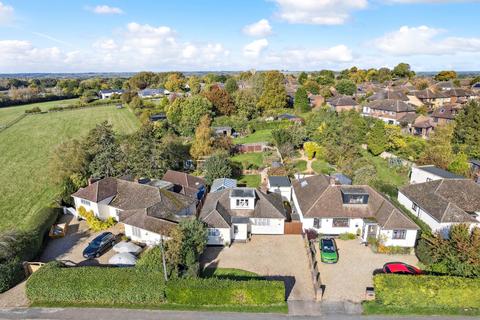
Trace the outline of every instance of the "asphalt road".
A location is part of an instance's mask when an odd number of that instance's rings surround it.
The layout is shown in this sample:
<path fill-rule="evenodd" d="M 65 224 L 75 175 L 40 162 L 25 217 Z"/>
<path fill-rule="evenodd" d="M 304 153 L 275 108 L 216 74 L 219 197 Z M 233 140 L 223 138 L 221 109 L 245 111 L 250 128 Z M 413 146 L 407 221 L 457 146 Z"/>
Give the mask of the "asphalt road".
<path fill-rule="evenodd" d="M 272 314 L 231 313 L 193 312 L 167 311 L 143 310 L 117 309 L 72 308 L 19 308 L 15 309 L 0 309 L 0 319 L 20 319 L 24 320 L 29 319 L 42 319 L 55 320 L 59 319 L 80 320 L 105 320 L 109 319 L 122 320 L 128 320 L 132 319 L 139 320 L 210 320 L 272 320 L 298 319 L 347 320 L 361 319 L 359 320 L 401 320 L 443 320 L 452 318 L 435 316 L 427 317 L 414 317 L 410 316 L 400 317 L 376 316 L 367 316 L 336 314 L 330 314 L 312 317 L 304 316 L 296 316 Z M 474 319 L 466 317 L 456 317 L 453 319 Z"/>

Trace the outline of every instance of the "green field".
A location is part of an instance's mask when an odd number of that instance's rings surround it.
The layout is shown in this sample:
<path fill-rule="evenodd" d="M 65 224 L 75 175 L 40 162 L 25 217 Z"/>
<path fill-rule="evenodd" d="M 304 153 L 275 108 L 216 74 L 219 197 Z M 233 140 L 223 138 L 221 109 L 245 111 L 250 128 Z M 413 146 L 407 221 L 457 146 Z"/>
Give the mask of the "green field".
<path fill-rule="evenodd" d="M 255 132 L 244 137 L 235 138 L 234 140 L 234 144 L 245 144 L 249 143 L 266 142 L 273 142 L 272 133 L 271 135 L 272 130 L 270 129 L 266 129 L 264 130 L 259 130 Z"/>
<path fill-rule="evenodd" d="M 80 99 L 77 98 L 73 99 L 69 99 L 53 101 L 37 103 L 30 104 L 18 106 L 6 107 L 0 107 L 0 126 L 9 122 L 13 120 L 19 116 L 25 113 L 25 110 L 34 108 L 35 107 L 39 107 L 43 111 L 48 111 L 51 107 L 60 106 L 64 106 L 72 104 L 78 101 Z"/>
<path fill-rule="evenodd" d="M 333 169 L 326 161 L 322 160 L 316 160 L 312 162 L 312 169 L 318 174 L 330 174 L 333 170 Z"/>
<path fill-rule="evenodd" d="M 243 185 L 243 183 L 247 187 L 257 188 L 260 187 L 261 181 L 261 176 L 259 175 L 254 175 L 243 175 L 238 178 L 238 183 L 239 185 Z"/>
<path fill-rule="evenodd" d="M 241 164 L 246 163 L 255 165 L 258 167 L 262 167 L 263 165 L 263 153 L 259 152 L 255 153 L 254 152 L 250 153 L 245 153 L 236 155 L 231 158 L 232 161 Z"/>
<path fill-rule="evenodd" d="M 63 141 L 84 136 L 97 124 L 107 120 L 112 124 L 117 132 L 126 133 L 134 132 L 139 125 L 137 118 L 127 109 L 117 109 L 113 106 L 102 106 L 102 107 L 27 116 L 11 127 L 0 133 L 0 162 L 2 166 L 0 173 L 0 231 L 16 227 L 21 227 L 25 218 L 51 202 L 59 191 L 49 177 L 49 159 L 55 147 Z M 27 106 L 15 107 L 22 111 L 38 104 L 32 104 Z M 52 106 L 59 101 L 47 103 Z M 7 110 L 7 116 L 13 112 Z M 0 113 L 0 122 L 3 118 Z M 5 112 L 3 108 L 1 112 Z"/>

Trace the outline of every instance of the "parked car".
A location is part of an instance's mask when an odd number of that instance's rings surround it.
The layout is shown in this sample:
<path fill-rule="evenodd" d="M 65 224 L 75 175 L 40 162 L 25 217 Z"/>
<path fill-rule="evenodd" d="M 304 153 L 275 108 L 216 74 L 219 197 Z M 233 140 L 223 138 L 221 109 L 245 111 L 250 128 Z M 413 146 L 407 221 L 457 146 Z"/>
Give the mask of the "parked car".
<path fill-rule="evenodd" d="M 329 238 L 325 239 L 322 238 L 320 241 L 321 261 L 325 263 L 337 263 L 338 261 L 338 256 L 337 247 L 334 239 L 333 238 Z"/>
<path fill-rule="evenodd" d="M 107 251 L 109 249 L 115 245 L 115 236 L 110 232 L 104 232 L 93 239 L 89 244 L 83 251 L 83 258 L 90 259 L 97 258 Z"/>
<path fill-rule="evenodd" d="M 423 273 L 423 271 L 416 267 L 400 262 L 388 262 L 390 263 L 386 263 L 383 267 L 383 272 L 389 274 L 394 274 L 413 275 L 419 275 Z"/>

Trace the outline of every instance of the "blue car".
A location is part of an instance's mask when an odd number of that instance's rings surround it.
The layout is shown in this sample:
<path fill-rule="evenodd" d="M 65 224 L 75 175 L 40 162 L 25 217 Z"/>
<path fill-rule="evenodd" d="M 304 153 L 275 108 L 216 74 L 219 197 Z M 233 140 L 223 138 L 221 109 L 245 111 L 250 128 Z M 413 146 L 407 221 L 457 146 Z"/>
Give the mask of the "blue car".
<path fill-rule="evenodd" d="M 114 246 L 115 242 L 115 236 L 110 232 L 104 232 L 92 240 L 87 247 L 83 250 L 83 257 L 87 259 L 91 259 L 100 257 L 101 255 L 109 249 Z"/>

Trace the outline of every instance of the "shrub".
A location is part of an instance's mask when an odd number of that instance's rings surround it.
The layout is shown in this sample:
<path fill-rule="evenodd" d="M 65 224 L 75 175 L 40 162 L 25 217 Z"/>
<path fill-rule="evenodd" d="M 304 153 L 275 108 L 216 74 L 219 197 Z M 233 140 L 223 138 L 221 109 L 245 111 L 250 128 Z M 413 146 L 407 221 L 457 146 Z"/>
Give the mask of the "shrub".
<path fill-rule="evenodd" d="M 405 308 L 423 308 L 427 309 L 434 308 L 443 309 L 456 308 L 460 309 L 467 308 L 480 308 L 480 300 L 477 293 L 480 292 L 480 278 L 467 278 L 444 276 L 417 276 L 387 275 L 383 274 L 374 276 L 374 282 L 376 297 L 376 302 L 386 306 Z"/>
<path fill-rule="evenodd" d="M 410 254 L 412 251 L 412 249 L 408 247 L 393 246 L 389 246 L 379 245 L 377 248 L 377 253 L 386 254 Z"/>
<path fill-rule="evenodd" d="M 163 265 L 161 248 L 158 246 L 156 246 L 146 251 L 141 255 L 136 264 L 136 268 L 145 272 L 163 272 Z"/>
<path fill-rule="evenodd" d="M 88 211 L 82 206 L 78 208 L 78 214 L 83 218 L 86 220 L 87 224 L 91 230 L 96 232 L 108 229 L 108 228 L 113 227 L 116 223 L 116 222 L 113 217 L 110 217 L 103 221 L 97 218 L 94 214 L 92 210 Z"/>
<path fill-rule="evenodd" d="M 339 239 L 344 240 L 352 240 L 356 239 L 356 235 L 355 234 L 346 232 L 347 233 L 343 233 L 339 235 Z"/>
<path fill-rule="evenodd" d="M 322 158 L 323 156 L 323 150 L 321 146 L 315 142 L 308 141 L 310 142 L 304 142 L 303 148 L 308 159 L 318 158 Z"/>
<path fill-rule="evenodd" d="M 25 112 L 26 114 L 39 113 L 41 112 L 41 109 L 38 107 L 34 107 L 30 109 L 26 109 Z"/>
<path fill-rule="evenodd" d="M 258 306 L 263 305 L 280 304 L 285 301 L 285 290 L 283 282 L 279 281 L 267 281 L 259 280 L 239 281 L 211 278 L 207 279 L 185 279 L 169 282 L 167 284 L 166 293 L 168 302 L 178 304 L 195 306 L 210 305 L 253 305 Z"/>

